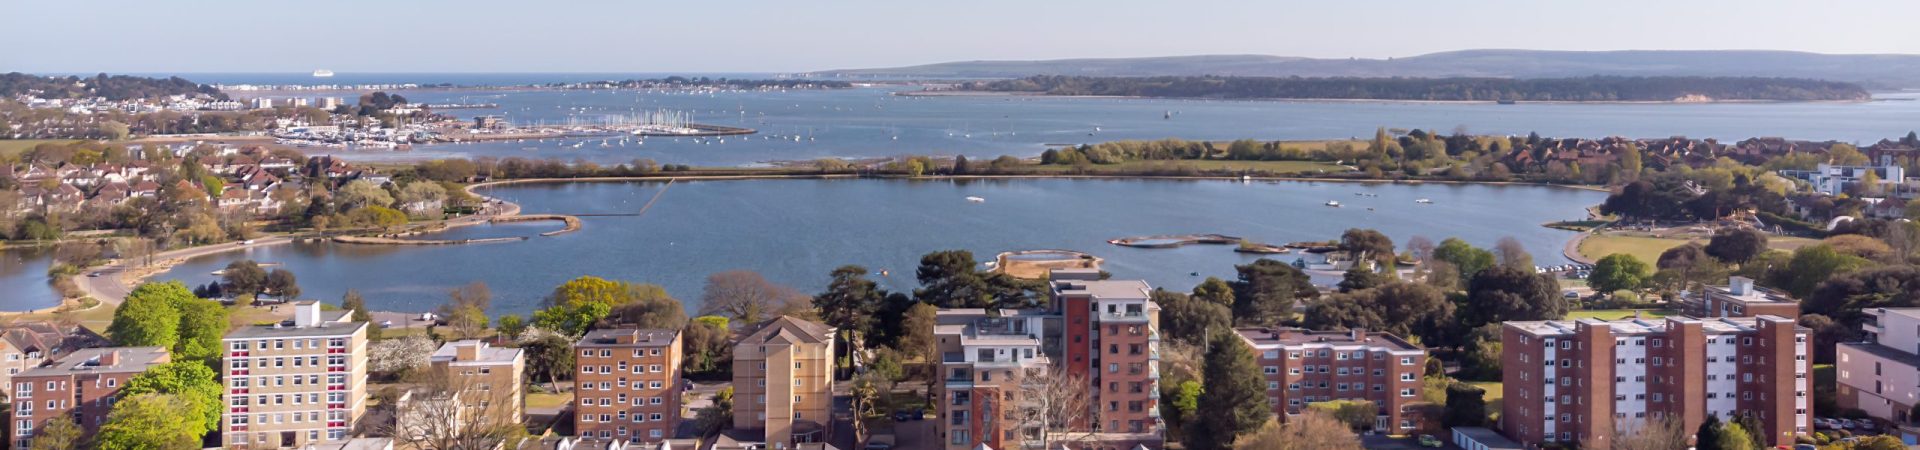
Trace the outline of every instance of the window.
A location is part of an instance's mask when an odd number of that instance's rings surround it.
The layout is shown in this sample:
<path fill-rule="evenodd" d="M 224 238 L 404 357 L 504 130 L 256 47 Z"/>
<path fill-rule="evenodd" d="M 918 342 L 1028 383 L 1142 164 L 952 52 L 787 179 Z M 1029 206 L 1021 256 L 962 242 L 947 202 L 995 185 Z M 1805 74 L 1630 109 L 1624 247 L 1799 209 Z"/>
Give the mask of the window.
<path fill-rule="evenodd" d="M 1410 388 L 1403 388 L 1400 392 L 1400 397 L 1414 397 L 1414 390 Z"/>

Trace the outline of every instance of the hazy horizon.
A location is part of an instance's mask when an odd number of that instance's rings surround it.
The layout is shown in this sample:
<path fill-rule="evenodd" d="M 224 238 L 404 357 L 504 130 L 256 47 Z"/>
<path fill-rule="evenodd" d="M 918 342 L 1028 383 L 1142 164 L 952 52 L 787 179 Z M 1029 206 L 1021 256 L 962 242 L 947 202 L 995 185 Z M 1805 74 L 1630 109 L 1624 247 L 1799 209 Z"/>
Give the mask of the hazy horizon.
<path fill-rule="evenodd" d="M 1383 58 L 1472 49 L 1601 51 L 1622 50 L 1776 50 L 1847 54 L 1920 54 L 1920 30 L 1873 19 L 1920 16 L 1920 2 L 1877 0 L 1817 4 L 1792 0 L 1675 3 L 1655 0 L 1568 3 L 1525 0 L 1458 1 L 1444 6 L 1410 0 L 1285 4 L 1204 0 L 1174 4 L 1140 1 L 1059 0 L 1037 4 L 1000 0 L 941 5 L 854 0 L 825 4 L 744 0 L 669 4 L 590 0 L 536 6 L 504 0 L 454 2 L 381 2 L 373 0 L 262 4 L 237 0 L 212 0 L 190 4 L 123 0 L 79 0 L 67 2 L 11 2 L 10 17 L 33 17 L 0 29 L 0 39 L 19 43 L 0 57 L 0 70 L 40 73 L 285 73 L 327 69 L 345 73 L 786 73 L 977 60 L 1027 60 L 1240 54 L 1338 58 Z M 84 18 L 62 19 L 76 11 L 87 12 Z"/>

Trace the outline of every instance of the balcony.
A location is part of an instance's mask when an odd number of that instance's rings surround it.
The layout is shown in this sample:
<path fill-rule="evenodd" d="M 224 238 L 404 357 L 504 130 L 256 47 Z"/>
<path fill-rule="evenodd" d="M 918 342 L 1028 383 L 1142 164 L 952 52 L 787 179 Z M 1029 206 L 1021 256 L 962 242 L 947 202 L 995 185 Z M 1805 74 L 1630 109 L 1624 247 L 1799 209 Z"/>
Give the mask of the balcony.
<path fill-rule="evenodd" d="M 1161 356 L 1160 351 L 1156 348 L 1149 352 L 1149 361 L 1161 361 Z"/>

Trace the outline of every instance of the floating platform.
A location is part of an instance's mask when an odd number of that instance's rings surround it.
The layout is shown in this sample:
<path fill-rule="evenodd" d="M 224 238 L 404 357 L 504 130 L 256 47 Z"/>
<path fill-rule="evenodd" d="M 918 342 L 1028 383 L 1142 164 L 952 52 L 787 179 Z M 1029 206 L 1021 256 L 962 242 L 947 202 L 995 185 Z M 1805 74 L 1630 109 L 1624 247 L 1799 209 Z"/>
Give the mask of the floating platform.
<path fill-rule="evenodd" d="M 1194 244 L 1226 245 L 1231 244 L 1238 244 L 1243 241 L 1239 237 L 1217 234 L 1188 234 L 1186 235 L 1160 235 L 1131 237 L 1109 240 L 1108 243 L 1115 245 L 1138 248 L 1174 248 Z"/>

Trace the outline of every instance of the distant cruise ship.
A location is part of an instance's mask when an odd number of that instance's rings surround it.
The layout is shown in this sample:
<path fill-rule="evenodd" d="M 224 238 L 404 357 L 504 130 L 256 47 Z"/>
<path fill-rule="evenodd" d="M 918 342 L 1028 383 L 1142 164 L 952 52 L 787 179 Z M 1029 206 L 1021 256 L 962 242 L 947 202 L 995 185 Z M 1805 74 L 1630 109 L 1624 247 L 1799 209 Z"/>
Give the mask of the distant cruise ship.
<path fill-rule="evenodd" d="M 312 77 L 330 77 L 334 76 L 334 72 L 330 70 L 320 69 L 312 72 Z"/>

